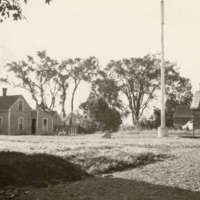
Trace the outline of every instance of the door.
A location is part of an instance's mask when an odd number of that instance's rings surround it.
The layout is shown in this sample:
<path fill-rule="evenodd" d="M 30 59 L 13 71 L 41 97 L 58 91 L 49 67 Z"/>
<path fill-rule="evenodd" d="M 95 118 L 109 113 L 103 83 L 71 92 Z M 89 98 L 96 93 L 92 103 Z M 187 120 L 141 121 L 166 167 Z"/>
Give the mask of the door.
<path fill-rule="evenodd" d="M 31 130 L 32 134 L 35 134 L 36 132 L 36 119 L 32 119 L 32 123 Z"/>

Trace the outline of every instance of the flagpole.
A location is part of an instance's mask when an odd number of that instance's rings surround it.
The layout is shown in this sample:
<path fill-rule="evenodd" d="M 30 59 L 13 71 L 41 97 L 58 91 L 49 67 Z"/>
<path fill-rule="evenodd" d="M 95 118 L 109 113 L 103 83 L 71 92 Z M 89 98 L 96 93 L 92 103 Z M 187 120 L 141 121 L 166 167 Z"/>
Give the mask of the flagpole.
<path fill-rule="evenodd" d="M 161 0 L 161 125 L 158 129 L 158 137 L 168 137 L 168 129 L 169 128 L 165 127 L 165 97 L 164 99 L 165 93 L 165 69 L 164 52 L 164 0 Z"/>

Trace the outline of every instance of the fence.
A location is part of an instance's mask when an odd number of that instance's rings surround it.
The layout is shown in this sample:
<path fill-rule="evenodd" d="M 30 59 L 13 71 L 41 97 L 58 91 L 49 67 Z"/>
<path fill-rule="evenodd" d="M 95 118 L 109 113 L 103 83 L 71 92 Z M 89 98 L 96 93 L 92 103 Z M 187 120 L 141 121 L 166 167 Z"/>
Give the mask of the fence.
<path fill-rule="evenodd" d="M 60 135 L 75 135 L 79 133 L 80 133 L 81 128 L 80 125 L 58 125 L 56 126 L 55 127 L 55 134 Z"/>

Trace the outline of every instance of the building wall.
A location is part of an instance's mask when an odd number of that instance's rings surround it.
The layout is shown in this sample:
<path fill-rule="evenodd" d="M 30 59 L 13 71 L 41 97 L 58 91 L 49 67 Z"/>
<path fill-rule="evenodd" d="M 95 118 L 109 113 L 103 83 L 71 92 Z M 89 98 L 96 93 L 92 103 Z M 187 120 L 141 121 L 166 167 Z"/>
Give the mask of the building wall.
<path fill-rule="evenodd" d="M 2 132 L 1 130 L 0 134 L 7 135 L 8 135 L 8 111 L 0 111 L 0 119 L 2 116 Z"/>
<path fill-rule="evenodd" d="M 33 119 L 37 119 L 37 110 L 32 110 L 31 113 L 31 118 Z"/>
<path fill-rule="evenodd" d="M 194 128 L 195 130 L 200 129 L 200 111 L 195 111 L 193 112 L 194 116 Z"/>
<path fill-rule="evenodd" d="M 60 126 L 64 124 L 63 123 L 60 116 L 56 113 L 55 113 L 53 117 L 53 133 L 57 132 L 56 131 L 56 126 Z"/>
<path fill-rule="evenodd" d="M 186 124 L 191 118 L 190 117 L 186 118 L 188 117 L 176 117 L 178 118 L 174 118 L 173 121 L 174 126 L 182 126 Z"/>
<path fill-rule="evenodd" d="M 41 111 L 38 110 L 37 126 L 37 134 L 42 135 L 49 134 L 53 134 L 53 117 L 45 112 Z M 43 130 L 43 120 L 44 118 L 48 119 L 48 130 L 46 131 Z"/>
<path fill-rule="evenodd" d="M 54 119 L 54 125 L 63 125 L 63 123 L 60 116 L 56 113 L 55 113 L 53 117 Z"/>
<path fill-rule="evenodd" d="M 13 105 L 10 109 L 10 135 L 29 134 L 31 133 L 31 108 L 24 98 L 21 96 Z M 22 131 L 18 130 L 18 118 L 20 117 L 24 118 L 24 124 L 23 129 Z M 19 111 L 18 108 L 18 104 L 19 100 L 22 100 L 23 102 L 23 107 L 22 111 Z"/>
<path fill-rule="evenodd" d="M 31 110 L 31 134 L 37 134 L 37 110 Z"/>

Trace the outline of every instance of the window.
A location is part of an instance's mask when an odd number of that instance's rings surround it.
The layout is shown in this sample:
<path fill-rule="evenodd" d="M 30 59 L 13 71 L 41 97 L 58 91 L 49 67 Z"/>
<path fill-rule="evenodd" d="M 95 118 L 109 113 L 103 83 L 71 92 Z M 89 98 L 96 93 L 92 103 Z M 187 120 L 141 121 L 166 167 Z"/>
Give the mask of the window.
<path fill-rule="evenodd" d="M 2 117 L 0 117 L 0 133 L 2 130 L 2 124 L 3 122 Z"/>
<path fill-rule="evenodd" d="M 24 118 L 20 117 L 18 119 L 18 130 L 22 131 L 24 127 Z"/>
<path fill-rule="evenodd" d="M 48 119 L 47 118 L 43 118 L 43 131 L 48 131 Z"/>
<path fill-rule="evenodd" d="M 17 101 L 19 102 L 18 105 L 18 111 L 22 111 L 23 109 L 23 101 L 21 100 Z"/>

